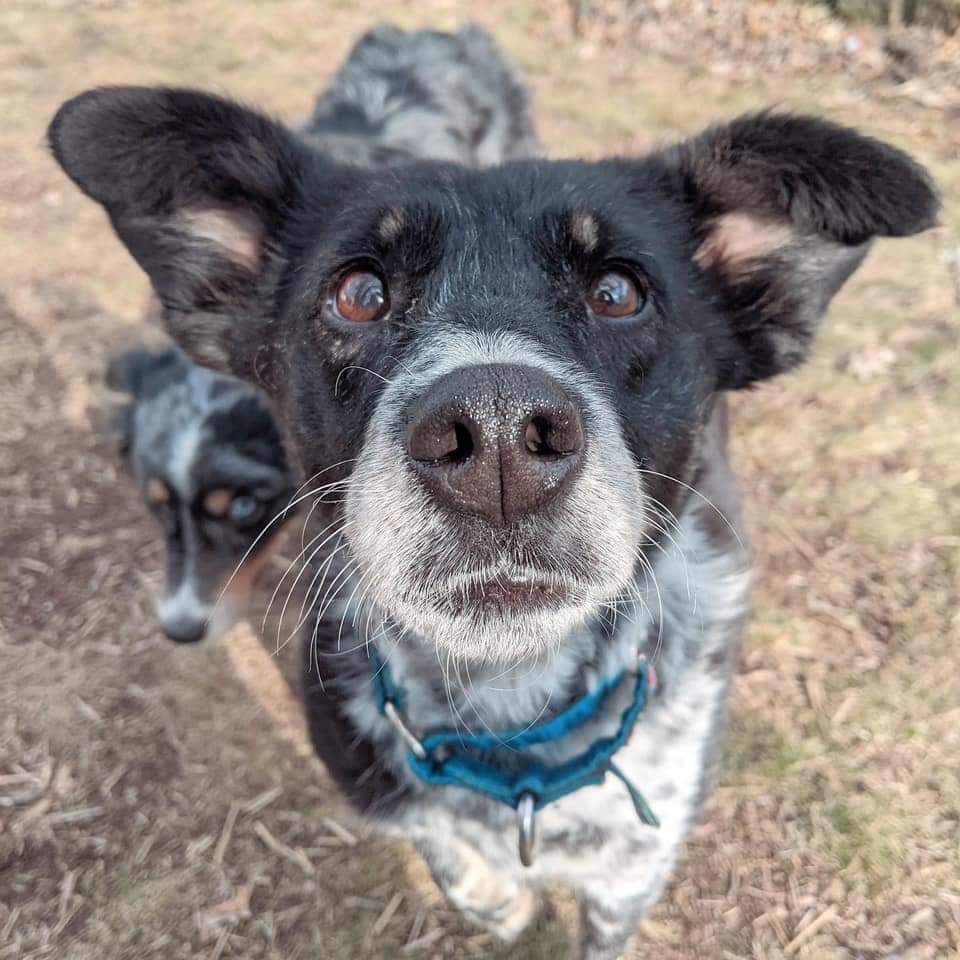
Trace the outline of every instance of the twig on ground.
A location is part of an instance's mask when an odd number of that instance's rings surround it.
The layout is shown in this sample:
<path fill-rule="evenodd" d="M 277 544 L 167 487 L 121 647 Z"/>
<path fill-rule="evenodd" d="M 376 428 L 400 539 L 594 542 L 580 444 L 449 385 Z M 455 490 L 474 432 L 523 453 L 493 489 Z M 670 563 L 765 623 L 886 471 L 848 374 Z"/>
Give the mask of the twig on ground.
<path fill-rule="evenodd" d="M 315 876 L 315 867 L 302 850 L 297 850 L 285 844 L 276 838 L 261 821 L 256 821 L 253 826 L 254 830 L 266 846 L 279 856 L 295 864 L 308 875 Z"/>
<path fill-rule="evenodd" d="M 230 805 L 218 840 L 213 855 L 213 862 L 218 866 L 222 865 L 232 834 L 233 829 L 240 809 L 240 806 L 234 801 Z"/>
<path fill-rule="evenodd" d="M 803 944 L 834 918 L 837 912 L 835 905 L 829 906 L 797 934 L 784 948 L 785 955 L 789 956 L 797 952 Z"/>

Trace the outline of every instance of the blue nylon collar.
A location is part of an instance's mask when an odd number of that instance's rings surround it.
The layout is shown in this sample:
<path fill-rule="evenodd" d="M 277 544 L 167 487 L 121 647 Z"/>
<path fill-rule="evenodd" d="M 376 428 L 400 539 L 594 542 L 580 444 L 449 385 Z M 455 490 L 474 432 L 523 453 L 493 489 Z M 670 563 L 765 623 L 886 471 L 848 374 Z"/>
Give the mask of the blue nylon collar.
<path fill-rule="evenodd" d="M 467 734 L 453 729 L 428 734 L 420 743 L 421 750 L 408 752 L 408 764 L 418 779 L 431 786 L 456 786 L 486 795 L 516 809 L 524 796 L 531 796 L 537 810 L 585 786 L 602 783 L 608 771 L 624 782 L 640 820 L 651 827 L 660 824 L 640 792 L 612 762 L 612 758 L 628 739 L 638 718 L 646 706 L 649 692 L 649 671 L 645 662 L 640 662 L 636 672 L 627 671 L 607 680 L 550 720 L 501 734 Z M 601 712 L 608 701 L 631 678 L 634 682 L 632 698 L 622 714 L 616 734 L 596 740 L 588 749 L 560 765 L 548 766 L 532 758 L 519 771 L 496 764 L 489 756 L 504 748 L 515 753 L 531 746 L 557 741 L 582 727 Z M 388 666 L 372 643 L 370 650 L 378 709 L 382 715 L 388 715 L 388 705 L 401 716 L 404 712 L 404 691 L 394 682 Z"/>

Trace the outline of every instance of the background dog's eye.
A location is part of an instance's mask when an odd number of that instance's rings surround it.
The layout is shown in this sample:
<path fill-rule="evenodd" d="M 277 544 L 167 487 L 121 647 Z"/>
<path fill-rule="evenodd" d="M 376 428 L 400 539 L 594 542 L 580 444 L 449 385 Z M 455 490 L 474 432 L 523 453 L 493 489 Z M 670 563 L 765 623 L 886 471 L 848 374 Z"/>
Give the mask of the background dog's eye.
<path fill-rule="evenodd" d="M 589 286 L 584 300 L 594 316 L 606 318 L 623 318 L 633 316 L 641 311 L 646 302 L 646 294 L 629 274 L 620 270 L 608 270 L 597 276 Z"/>
<path fill-rule="evenodd" d="M 385 285 L 381 278 L 368 270 L 356 270 L 349 273 L 340 281 L 335 294 L 334 303 L 337 314 L 343 319 L 351 322 L 366 323 L 377 321 L 385 315 L 390 307 Z"/>
<path fill-rule="evenodd" d="M 230 520 L 239 525 L 252 523 L 258 518 L 262 511 L 262 506 L 254 496 L 240 494 L 232 499 L 228 512 Z"/>

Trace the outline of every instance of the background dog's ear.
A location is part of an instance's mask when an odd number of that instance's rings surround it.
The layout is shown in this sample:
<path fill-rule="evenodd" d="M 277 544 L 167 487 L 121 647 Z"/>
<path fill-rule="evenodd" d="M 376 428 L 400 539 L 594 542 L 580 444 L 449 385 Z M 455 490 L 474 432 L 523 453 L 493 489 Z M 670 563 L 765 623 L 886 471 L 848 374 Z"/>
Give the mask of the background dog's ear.
<path fill-rule="evenodd" d="M 939 207 L 938 191 L 926 171 L 900 150 L 837 125 L 810 117 L 761 113 L 710 130 L 668 152 L 665 160 L 682 178 L 683 189 L 693 209 L 699 237 L 694 259 L 711 281 L 730 320 L 741 349 L 721 366 L 721 386 L 738 388 L 795 366 L 806 357 L 818 322 L 835 293 L 860 264 L 873 237 L 911 235 L 934 225 Z"/>
<path fill-rule="evenodd" d="M 256 303 L 260 279 L 268 267 L 270 242 L 285 209 L 290 207 L 306 152 L 292 133 L 262 116 L 229 101 L 192 91 L 163 88 L 114 87 L 91 90 L 63 104 L 51 124 L 48 137 L 56 160 L 84 192 L 105 207 L 120 238 L 149 275 L 163 307 L 169 332 L 197 361 L 245 375 L 248 371 L 239 368 L 252 353 L 245 346 L 265 339 L 263 329 L 251 330 L 263 316 Z"/>
<path fill-rule="evenodd" d="M 158 381 L 161 387 L 170 382 L 178 373 L 182 376 L 189 362 L 180 351 L 173 347 L 155 351 L 138 346 L 113 357 L 108 364 L 104 378 L 106 385 L 113 391 L 129 395 L 134 400 L 113 407 L 110 417 L 110 425 L 116 437 L 120 453 L 125 457 L 129 452 L 133 441 L 134 415 L 137 399 L 149 395 L 157 389 Z"/>
<path fill-rule="evenodd" d="M 112 358 L 108 365 L 104 378 L 106 384 L 111 390 L 136 396 L 142 384 L 145 375 L 158 364 L 159 355 L 142 348 L 134 348 Z"/>

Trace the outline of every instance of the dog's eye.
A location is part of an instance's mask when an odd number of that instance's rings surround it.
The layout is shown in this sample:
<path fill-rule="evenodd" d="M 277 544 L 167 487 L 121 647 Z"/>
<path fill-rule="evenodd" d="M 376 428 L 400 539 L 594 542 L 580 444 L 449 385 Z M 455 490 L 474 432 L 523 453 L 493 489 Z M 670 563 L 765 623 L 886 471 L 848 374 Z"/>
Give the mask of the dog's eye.
<path fill-rule="evenodd" d="M 369 323 L 382 319 L 389 310 L 389 301 L 385 285 L 381 278 L 368 270 L 354 270 L 343 277 L 338 285 L 333 299 L 335 311 L 339 317 L 347 321 L 357 323 Z"/>
<path fill-rule="evenodd" d="M 587 290 L 585 301 L 591 312 L 597 317 L 618 319 L 634 316 L 642 310 L 647 300 L 646 293 L 632 276 L 621 270 L 607 270 L 596 277 Z"/>
<path fill-rule="evenodd" d="M 242 494 L 234 497 L 229 506 L 228 515 L 231 521 L 239 525 L 250 524 L 258 518 L 262 511 L 262 504 L 252 496 Z"/>

